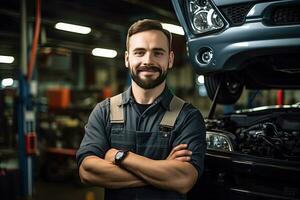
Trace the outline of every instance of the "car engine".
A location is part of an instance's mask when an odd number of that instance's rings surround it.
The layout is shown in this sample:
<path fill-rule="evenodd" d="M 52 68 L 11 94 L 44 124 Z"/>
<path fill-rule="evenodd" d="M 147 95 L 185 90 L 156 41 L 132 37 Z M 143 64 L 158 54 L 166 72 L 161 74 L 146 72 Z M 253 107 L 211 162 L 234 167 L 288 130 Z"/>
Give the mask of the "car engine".
<path fill-rule="evenodd" d="M 208 133 L 207 139 L 208 149 L 214 150 L 229 151 L 256 156 L 283 160 L 300 161 L 300 118 L 299 109 L 282 109 L 269 109 L 258 111 L 253 111 L 239 112 L 221 117 L 222 118 L 211 120 L 206 120 L 206 124 Z"/>

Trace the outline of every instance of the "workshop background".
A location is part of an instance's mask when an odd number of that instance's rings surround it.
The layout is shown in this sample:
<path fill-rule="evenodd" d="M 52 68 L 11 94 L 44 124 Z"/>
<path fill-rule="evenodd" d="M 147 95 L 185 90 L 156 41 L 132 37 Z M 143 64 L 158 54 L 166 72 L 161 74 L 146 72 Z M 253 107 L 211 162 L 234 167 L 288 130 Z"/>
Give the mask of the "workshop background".
<path fill-rule="evenodd" d="M 121 92 L 130 85 L 130 78 L 124 64 L 124 55 L 127 30 L 134 21 L 145 18 L 158 19 L 165 23 L 173 25 L 179 25 L 170 0 L 57 0 L 1 0 L 0 17 L 1 24 L 0 35 L 0 200 L 25 199 L 48 200 L 86 200 L 103 199 L 103 189 L 96 187 L 89 187 L 81 185 L 77 172 L 75 154 L 84 134 L 84 126 L 91 111 L 96 104 L 106 98 Z M 204 77 L 195 74 L 190 64 L 186 53 L 185 40 L 182 30 L 178 26 L 173 35 L 173 49 L 175 53 L 175 66 L 169 74 L 167 81 L 170 88 L 175 94 L 192 103 L 206 116 L 209 111 L 210 101 L 207 96 L 204 84 Z M 278 91 L 260 91 L 255 101 L 251 101 L 251 106 L 257 106 L 267 104 L 276 104 Z M 237 104 L 233 106 L 217 106 L 217 113 L 222 113 L 237 108 L 249 106 L 249 93 L 245 92 Z M 286 90 L 284 101 L 288 103 L 296 102 L 298 93 Z M 85 26 L 84 27 L 69 27 L 62 23 Z M 61 29 L 72 28 L 73 32 Z"/>

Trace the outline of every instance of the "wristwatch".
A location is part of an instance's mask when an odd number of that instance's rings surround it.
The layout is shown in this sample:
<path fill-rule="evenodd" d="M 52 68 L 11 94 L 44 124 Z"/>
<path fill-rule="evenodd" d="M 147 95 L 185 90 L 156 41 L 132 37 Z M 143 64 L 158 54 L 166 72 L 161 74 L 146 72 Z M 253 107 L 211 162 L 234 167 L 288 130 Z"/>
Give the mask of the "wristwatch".
<path fill-rule="evenodd" d="M 116 153 L 115 158 L 115 163 L 116 165 L 120 165 L 122 161 L 123 160 L 124 160 L 127 155 L 129 151 L 127 150 L 123 151 L 125 150 L 120 150 Z"/>

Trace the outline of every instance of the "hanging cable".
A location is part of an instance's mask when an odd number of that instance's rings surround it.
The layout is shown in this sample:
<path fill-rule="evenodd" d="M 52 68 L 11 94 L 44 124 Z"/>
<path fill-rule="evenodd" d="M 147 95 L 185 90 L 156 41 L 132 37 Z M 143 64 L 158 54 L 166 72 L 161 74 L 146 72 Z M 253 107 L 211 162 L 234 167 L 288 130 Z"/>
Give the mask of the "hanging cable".
<path fill-rule="evenodd" d="M 40 31 L 41 19 L 41 15 L 40 0 L 36 0 L 36 9 L 35 26 L 34 37 L 33 39 L 32 46 L 31 50 L 29 63 L 28 68 L 28 75 L 27 77 L 28 81 L 31 81 L 34 67 L 36 59 L 36 55 L 38 43 Z"/>

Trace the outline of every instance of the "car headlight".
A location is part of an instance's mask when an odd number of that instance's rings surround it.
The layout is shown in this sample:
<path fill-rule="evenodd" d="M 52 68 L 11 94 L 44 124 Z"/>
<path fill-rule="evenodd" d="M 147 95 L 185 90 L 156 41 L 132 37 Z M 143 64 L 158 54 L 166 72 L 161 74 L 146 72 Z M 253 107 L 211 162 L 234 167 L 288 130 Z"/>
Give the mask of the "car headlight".
<path fill-rule="evenodd" d="M 225 134 L 214 132 L 207 132 L 206 135 L 207 149 L 212 150 L 230 151 L 231 153 L 234 149 L 233 148 L 233 145 L 229 137 L 228 138 Z"/>
<path fill-rule="evenodd" d="M 211 2 L 208 0 L 188 0 L 187 2 L 187 6 L 190 23 L 194 33 L 199 34 L 217 30 L 222 29 L 225 25 L 224 21 L 220 15 L 213 6 Z"/>

